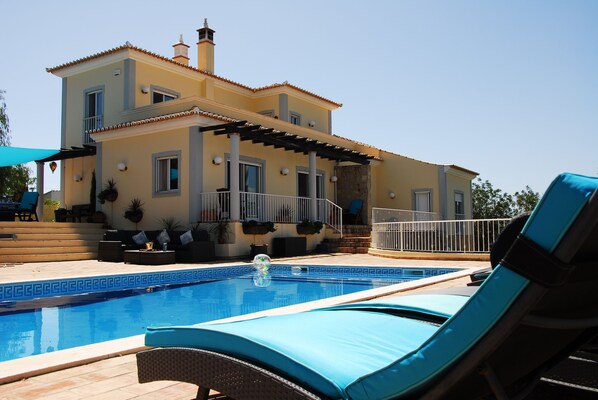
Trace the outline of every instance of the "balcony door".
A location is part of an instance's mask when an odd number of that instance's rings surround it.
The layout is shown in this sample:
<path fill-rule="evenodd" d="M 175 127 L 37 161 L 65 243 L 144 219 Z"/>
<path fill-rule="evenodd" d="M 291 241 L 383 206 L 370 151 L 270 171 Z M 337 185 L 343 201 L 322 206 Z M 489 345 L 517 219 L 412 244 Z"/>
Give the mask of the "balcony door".
<path fill-rule="evenodd" d="M 260 198 L 258 194 L 263 192 L 262 173 L 262 165 L 258 163 L 253 163 L 240 161 L 239 166 L 239 189 L 241 193 L 241 219 L 243 220 L 254 219 L 259 220 L 261 211 Z M 228 166 L 227 187 L 230 187 L 230 160 Z"/>

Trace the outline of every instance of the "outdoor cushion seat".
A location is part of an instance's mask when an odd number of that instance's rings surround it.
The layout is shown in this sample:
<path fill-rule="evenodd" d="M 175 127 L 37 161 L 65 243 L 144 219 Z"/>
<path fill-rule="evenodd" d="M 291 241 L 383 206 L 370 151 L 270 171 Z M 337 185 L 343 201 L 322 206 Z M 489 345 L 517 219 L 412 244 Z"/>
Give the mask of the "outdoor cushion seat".
<path fill-rule="evenodd" d="M 139 382 L 167 379 L 194 383 L 201 387 L 197 397 L 207 398 L 208 387 L 239 400 L 246 398 L 334 398 L 351 399 L 436 398 L 472 399 L 492 395 L 498 398 L 523 397 L 531 391 L 542 374 L 598 334 L 598 193 L 598 179 L 563 173 L 550 186 L 504 259 L 471 297 L 453 296 L 451 304 L 442 305 L 434 295 L 410 296 L 394 301 L 378 301 L 364 302 L 357 306 L 340 306 L 277 317 L 268 317 L 226 324 L 208 324 L 185 327 L 150 328 L 146 335 L 146 345 L 159 347 L 137 354 Z M 430 323 L 429 316 L 438 317 L 437 323 Z"/>
<path fill-rule="evenodd" d="M 19 207 L 15 211 L 18 217 L 22 221 L 34 221 L 32 220 L 38 221 L 37 210 L 37 206 L 39 198 L 39 193 L 27 191 L 23 193 Z"/>

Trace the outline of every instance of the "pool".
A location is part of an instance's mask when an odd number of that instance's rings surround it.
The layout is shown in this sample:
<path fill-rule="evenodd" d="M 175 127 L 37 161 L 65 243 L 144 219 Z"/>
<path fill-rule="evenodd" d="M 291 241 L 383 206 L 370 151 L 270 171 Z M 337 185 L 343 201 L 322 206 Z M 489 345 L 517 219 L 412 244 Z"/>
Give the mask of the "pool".
<path fill-rule="evenodd" d="M 0 285 L 0 361 L 4 361 L 142 334 L 149 325 L 188 325 L 351 293 L 456 271 L 450 268 L 341 267 L 327 266 L 296 266 L 280 264 L 271 266 L 267 274 L 255 272 L 250 265 L 157 272 L 17 283 Z"/>

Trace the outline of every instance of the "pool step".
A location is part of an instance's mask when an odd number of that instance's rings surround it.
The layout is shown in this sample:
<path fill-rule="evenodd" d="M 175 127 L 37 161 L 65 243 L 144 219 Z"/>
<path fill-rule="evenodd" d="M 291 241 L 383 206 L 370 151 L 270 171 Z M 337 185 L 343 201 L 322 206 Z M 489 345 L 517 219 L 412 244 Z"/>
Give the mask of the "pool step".
<path fill-rule="evenodd" d="M 0 263 L 18 263 L 87 260 L 97 258 L 97 246 L 102 237 L 105 230 L 101 224 L 81 223 L 25 222 L 14 222 L 0 222 Z"/>

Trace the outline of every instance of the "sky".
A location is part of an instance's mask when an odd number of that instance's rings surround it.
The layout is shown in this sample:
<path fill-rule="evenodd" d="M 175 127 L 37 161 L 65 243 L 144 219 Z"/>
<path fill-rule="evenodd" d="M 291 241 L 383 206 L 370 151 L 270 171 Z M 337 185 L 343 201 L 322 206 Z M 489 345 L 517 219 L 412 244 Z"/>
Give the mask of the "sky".
<path fill-rule="evenodd" d="M 344 105 L 333 113 L 333 133 L 402 155 L 435 164 L 453 164 L 479 173 L 479 178 L 510 194 L 527 188 L 543 193 L 556 175 L 564 171 L 598 176 L 598 0 L 463 1 L 429 0 L 313 0 L 291 1 L 279 0 L 229 1 L 179 0 L 175 2 L 144 0 L 90 2 L 77 0 L 0 0 L 2 38 L 0 42 L 0 91 L 4 89 L 13 147 L 59 148 L 61 120 L 61 80 L 45 69 L 129 43 L 170 58 L 181 33 L 189 46 L 191 65 L 196 66 L 196 31 L 207 17 L 210 27 L 215 30 L 215 74 L 255 88 L 285 81 Z M 45 191 L 60 188 L 59 176 L 45 170 Z"/>

